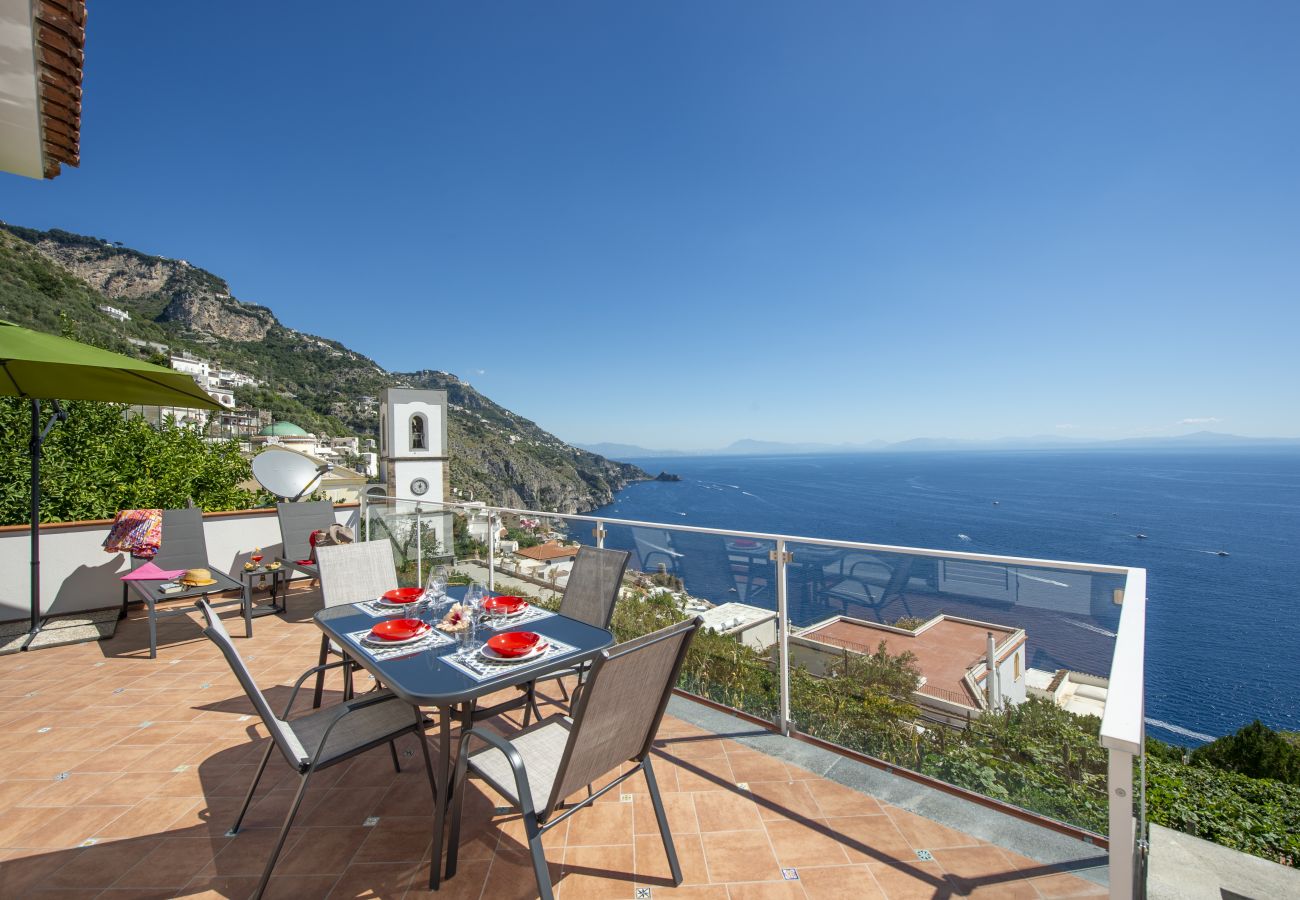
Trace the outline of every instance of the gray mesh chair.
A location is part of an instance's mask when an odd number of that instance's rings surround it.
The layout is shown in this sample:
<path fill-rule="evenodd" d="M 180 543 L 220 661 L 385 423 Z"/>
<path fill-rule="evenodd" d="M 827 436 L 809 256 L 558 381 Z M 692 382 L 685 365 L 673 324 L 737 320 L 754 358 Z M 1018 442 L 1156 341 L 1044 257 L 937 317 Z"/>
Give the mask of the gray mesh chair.
<path fill-rule="evenodd" d="M 559 613 L 599 628 L 609 629 L 615 607 L 621 588 L 623 576 L 631 556 L 631 552 L 581 546 L 572 567 L 559 607 Z M 581 686 L 586 666 L 551 673 L 545 680 L 553 680 L 577 675 Z M 536 681 L 524 686 L 528 693 L 528 703 L 525 709 L 524 725 L 528 724 L 530 711 L 536 709 L 535 698 Z M 560 687 L 567 700 L 568 695 L 561 680 Z"/>
<path fill-rule="evenodd" d="M 391 543 L 386 539 L 318 547 L 317 556 L 323 606 L 329 607 L 375 599 L 398 586 Z M 322 634 L 319 664 L 323 665 L 331 652 L 342 654 L 342 650 Z M 345 658 L 343 667 L 345 700 L 352 695 L 352 663 Z M 321 706 L 325 672 L 321 671 L 317 676 L 312 707 Z"/>
<path fill-rule="evenodd" d="M 551 900 L 553 893 L 541 838 L 546 831 L 641 770 L 644 775 L 675 885 L 681 884 L 682 875 L 651 763 L 651 747 L 692 638 L 703 621 L 697 617 L 603 651 L 593 662 L 585 689 L 576 701 L 573 719 L 557 717 L 538 723 L 506 739 L 487 729 L 471 728 L 461 737 L 452 796 L 454 803 L 446 874 L 449 879 L 456 869 L 461 814 L 468 772 L 472 769 L 521 812 L 541 898 Z M 559 813 L 564 799 L 609 772 L 616 771 L 625 760 L 636 764 L 598 791 Z M 469 745 L 474 739 L 489 745 L 471 754 Z M 434 867 L 439 862 L 435 846 Z"/>
<path fill-rule="evenodd" d="M 246 636 L 252 637 L 252 604 L 250 587 L 214 567 L 208 560 L 202 510 L 197 508 L 163 510 L 161 544 L 152 562 L 159 568 L 166 570 L 204 568 L 210 571 L 215 584 L 196 586 L 177 592 L 166 594 L 161 591 L 161 581 L 134 581 L 130 583 L 146 606 L 149 624 L 150 658 L 157 658 L 157 618 L 189 615 L 189 606 L 159 610 L 156 603 L 172 600 L 185 599 L 238 590 L 241 598 L 212 604 L 213 608 L 241 604 L 244 619 Z"/>
<path fill-rule="evenodd" d="M 277 514 L 282 540 L 282 549 L 277 559 L 285 568 L 284 580 L 286 584 L 295 577 L 319 578 L 319 569 L 317 564 L 310 561 L 312 557 L 311 535 L 314 531 L 326 531 L 336 522 L 332 500 L 276 503 Z"/>
<path fill-rule="evenodd" d="M 313 667 L 302 674 L 294 684 L 283 713 L 277 717 L 248 671 L 220 620 L 205 600 L 201 599 L 194 603 L 208 624 L 202 632 L 219 647 L 269 732 L 271 737 L 234 824 L 226 836 L 233 837 L 237 834 L 273 751 L 277 749 L 300 776 L 300 782 L 254 896 L 262 896 L 312 775 L 316 772 L 385 743 L 389 744 L 394 767 L 401 771 L 394 739 L 408 733 L 415 733 L 422 750 L 429 783 L 436 803 L 436 784 L 419 709 L 385 691 L 380 691 L 290 720 L 287 716 L 302 685 L 309 676 L 323 669 L 343 665 L 339 662 Z"/>

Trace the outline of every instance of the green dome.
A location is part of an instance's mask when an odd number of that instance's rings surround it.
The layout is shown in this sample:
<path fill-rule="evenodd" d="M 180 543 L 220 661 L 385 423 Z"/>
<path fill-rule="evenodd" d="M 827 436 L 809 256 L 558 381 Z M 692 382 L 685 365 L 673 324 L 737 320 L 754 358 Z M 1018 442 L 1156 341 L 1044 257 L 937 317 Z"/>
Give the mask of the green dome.
<path fill-rule="evenodd" d="M 264 436 L 299 436 L 304 437 L 309 436 L 307 432 L 299 426 L 293 423 L 285 421 L 276 422 L 264 427 L 259 431 L 259 435 Z"/>

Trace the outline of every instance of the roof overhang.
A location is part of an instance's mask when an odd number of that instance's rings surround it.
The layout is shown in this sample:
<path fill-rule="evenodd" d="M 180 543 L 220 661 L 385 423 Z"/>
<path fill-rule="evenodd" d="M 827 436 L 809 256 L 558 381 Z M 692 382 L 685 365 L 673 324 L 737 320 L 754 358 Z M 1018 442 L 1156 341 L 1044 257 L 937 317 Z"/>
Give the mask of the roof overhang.
<path fill-rule="evenodd" d="M 79 165 L 79 147 L 85 14 L 85 0 L 0 0 L 0 169 L 37 179 L 57 177 L 61 164 Z"/>

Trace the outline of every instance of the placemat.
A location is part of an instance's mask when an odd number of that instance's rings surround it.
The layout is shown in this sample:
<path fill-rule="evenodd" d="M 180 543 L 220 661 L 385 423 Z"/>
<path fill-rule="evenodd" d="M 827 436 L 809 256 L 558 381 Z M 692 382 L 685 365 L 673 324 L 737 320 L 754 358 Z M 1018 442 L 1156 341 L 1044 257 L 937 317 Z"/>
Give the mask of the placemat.
<path fill-rule="evenodd" d="M 553 616 L 555 613 L 542 607 L 530 605 L 527 610 L 507 619 L 500 630 L 518 630 L 521 626 Z"/>
<path fill-rule="evenodd" d="M 366 601 L 362 601 L 352 604 L 357 609 L 375 618 L 387 617 L 397 615 L 401 615 L 408 606 L 414 606 L 414 604 L 409 604 L 406 606 L 394 606 L 381 604 L 376 600 L 370 600 Z"/>
<path fill-rule="evenodd" d="M 348 633 L 347 637 L 364 652 L 377 661 L 408 655 L 455 642 L 453 638 L 439 631 L 435 627 L 419 640 L 397 645 L 385 644 L 374 644 L 364 639 L 370 633 L 369 629 Z"/>
<path fill-rule="evenodd" d="M 467 657 L 459 657 L 455 654 L 443 654 L 441 660 L 468 675 L 476 681 L 482 682 L 510 672 L 529 670 L 556 657 L 573 652 L 577 648 L 541 634 L 541 639 L 547 641 L 549 646 L 541 655 L 525 663 L 515 663 L 497 662 L 486 659 L 477 651 Z"/>

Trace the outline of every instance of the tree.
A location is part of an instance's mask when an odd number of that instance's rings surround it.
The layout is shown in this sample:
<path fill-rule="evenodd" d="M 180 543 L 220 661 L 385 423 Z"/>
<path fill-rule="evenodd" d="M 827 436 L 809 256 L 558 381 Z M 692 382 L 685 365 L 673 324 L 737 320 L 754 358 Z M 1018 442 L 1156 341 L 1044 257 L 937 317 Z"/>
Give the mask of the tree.
<path fill-rule="evenodd" d="M 1256 778 L 1270 778 L 1300 787 L 1300 748 L 1275 731 L 1256 720 L 1232 735 L 1224 736 L 1192 752 L 1191 759 L 1194 764 L 1211 766 Z"/>
<path fill-rule="evenodd" d="M 205 441 L 197 429 L 181 426 L 170 419 L 159 429 L 140 417 L 128 417 L 126 405 L 79 401 L 64 404 L 70 416 L 51 430 L 42 450 L 42 522 L 112 518 L 121 509 L 183 507 L 190 501 L 208 511 L 251 508 L 257 505 L 257 494 L 239 486 L 251 477 L 251 469 L 234 442 L 212 443 Z M 30 412 L 27 400 L 0 397 L 0 524 L 27 523 L 30 515 Z"/>

